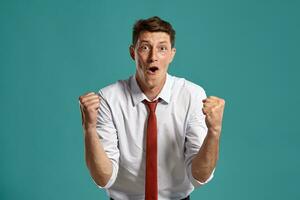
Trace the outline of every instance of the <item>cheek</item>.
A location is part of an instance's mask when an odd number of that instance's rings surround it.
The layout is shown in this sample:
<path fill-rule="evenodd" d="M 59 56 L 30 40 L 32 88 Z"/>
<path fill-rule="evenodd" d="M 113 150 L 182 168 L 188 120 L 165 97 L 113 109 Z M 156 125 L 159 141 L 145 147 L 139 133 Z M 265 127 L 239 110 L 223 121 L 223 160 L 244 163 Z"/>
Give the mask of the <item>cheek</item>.
<path fill-rule="evenodd" d="M 167 59 L 168 55 L 164 53 L 158 53 L 158 58 L 162 61 Z"/>
<path fill-rule="evenodd" d="M 137 55 L 137 61 L 140 66 L 142 63 L 142 66 L 144 62 L 145 64 L 147 60 L 147 57 L 144 55 Z"/>
<path fill-rule="evenodd" d="M 140 69 L 144 69 L 143 68 L 144 65 L 142 60 L 140 59 L 137 60 L 137 65 L 139 66 L 136 66 Z"/>
<path fill-rule="evenodd" d="M 160 62 L 163 67 L 167 67 L 169 65 L 170 61 L 171 60 L 169 56 L 165 55 L 166 56 L 162 56 L 160 59 Z"/>

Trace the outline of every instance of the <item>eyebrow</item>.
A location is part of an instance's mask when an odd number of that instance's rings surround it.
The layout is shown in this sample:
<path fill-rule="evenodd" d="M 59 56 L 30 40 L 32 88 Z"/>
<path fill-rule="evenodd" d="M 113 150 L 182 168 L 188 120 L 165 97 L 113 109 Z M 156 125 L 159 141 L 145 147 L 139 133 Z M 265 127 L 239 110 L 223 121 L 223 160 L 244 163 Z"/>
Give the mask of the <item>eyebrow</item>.
<path fill-rule="evenodd" d="M 150 41 L 146 40 L 142 40 L 139 42 L 144 43 L 142 42 L 150 43 Z M 163 41 L 159 42 L 160 44 L 163 43 L 167 43 L 167 41 Z"/>

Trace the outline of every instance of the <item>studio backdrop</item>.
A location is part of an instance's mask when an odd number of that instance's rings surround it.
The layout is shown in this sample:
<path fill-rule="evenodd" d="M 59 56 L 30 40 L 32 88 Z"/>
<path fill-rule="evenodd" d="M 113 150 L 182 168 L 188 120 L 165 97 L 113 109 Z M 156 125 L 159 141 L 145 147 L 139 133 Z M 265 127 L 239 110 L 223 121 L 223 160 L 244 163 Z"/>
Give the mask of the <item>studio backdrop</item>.
<path fill-rule="evenodd" d="M 135 0 L 119 1 L 99 0 L 85 1 L 55 0 L 0 0 L 0 7 L 0 158 L 0 200 L 8 200 L 99 199 L 107 199 L 106 193 L 95 185 L 90 177 L 84 158 L 84 143 L 78 99 L 80 95 L 90 91 L 97 92 L 101 88 L 118 80 L 126 79 L 135 72 L 135 65 L 129 54 L 132 26 L 136 20 L 157 15 L 172 23 L 176 31 L 176 56 L 169 69 L 170 74 L 187 79 L 203 87 L 209 96 L 219 96 L 226 100 L 219 159 L 213 180 L 206 185 L 194 191 L 191 196 L 193 200 L 207 199 L 211 200 L 228 199 L 232 200 L 273 199 L 300 199 L 299 185 L 300 171 L 299 153 L 300 149 L 299 113 L 300 31 L 300 2 L 291 0 L 283 1 L 223 0 L 201 1 L 145 1 Z"/>

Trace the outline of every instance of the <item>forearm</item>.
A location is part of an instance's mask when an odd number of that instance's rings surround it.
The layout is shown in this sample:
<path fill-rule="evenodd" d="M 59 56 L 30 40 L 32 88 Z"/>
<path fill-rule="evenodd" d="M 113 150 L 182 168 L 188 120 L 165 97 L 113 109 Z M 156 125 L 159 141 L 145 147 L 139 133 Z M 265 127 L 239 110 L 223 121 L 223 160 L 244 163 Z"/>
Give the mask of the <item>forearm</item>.
<path fill-rule="evenodd" d="M 194 178 L 201 182 L 205 182 L 210 176 L 212 172 L 216 165 L 218 159 L 219 153 L 219 142 L 220 138 L 218 135 L 220 134 L 214 134 L 209 130 L 208 129 L 208 134 L 204 140 L 202 145 L 200 149 L 192 161 L 192 174 Z"/>
<path fill-rule="evenodd" d="M 112 164 L 110 160 L 107 156 L 101 143 L 96 132 L 96 128 L 95 128 L 87 130 L 85 128 L 85 155 L 86 163 L 91 175 L 97 184 L 103 187 L 106 185 L 110 178 L 112 174 Z"/>

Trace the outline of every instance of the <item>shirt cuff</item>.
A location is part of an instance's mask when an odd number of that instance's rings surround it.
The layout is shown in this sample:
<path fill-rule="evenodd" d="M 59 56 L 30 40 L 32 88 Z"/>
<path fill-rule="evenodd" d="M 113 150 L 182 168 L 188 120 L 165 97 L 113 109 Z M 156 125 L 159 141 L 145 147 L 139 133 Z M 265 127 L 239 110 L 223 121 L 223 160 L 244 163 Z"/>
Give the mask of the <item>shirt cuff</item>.
<path fill-rule="evenodd" d="M 210 176 L 205 182 L 201 182 L 194 178 L 192 174 L 191 168 L 191 164 L 188 169 L 188 173 L 189 173 L 190 180 L 192 184 L 195 188 L 198 187 L 199 187 L 207 183 L 212 180 L 212 179 L 214 175 L 215 167 L 213 170 Z"/>
<path fill-rule="evenodd" d="M 118 169 L 115 163 L 113 161 L 112 163 L 112 168 L 113 166 L 112 173 L 112 174 L 109 180 L 105 186 L 103 186 L 103 187 L 97 184 L 93 178 L 94 183 L 100 188 L 103 189 L 109 189 L 114 183 L 117 177 L 117 173 Z"/>

